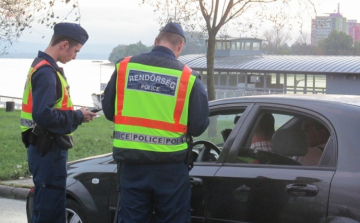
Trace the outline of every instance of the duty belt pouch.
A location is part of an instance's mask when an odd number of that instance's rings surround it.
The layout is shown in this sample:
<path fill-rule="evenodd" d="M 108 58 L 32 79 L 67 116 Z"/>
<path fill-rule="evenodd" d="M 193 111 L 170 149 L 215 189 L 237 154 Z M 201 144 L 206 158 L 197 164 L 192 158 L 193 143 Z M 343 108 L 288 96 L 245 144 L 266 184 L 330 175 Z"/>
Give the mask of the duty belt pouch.
<path fill-rule="evenodd" d="M 28 148 L 31 142 L 30 141 L 30 137 L 32 134 L 32 129 L 30 129 L 26 130 L 27 131 L 21 133 L 22 139 L 23 144 L 24 142 L 25 148 Z"/>
<path fill-rule="evenodd" d="M 38 126 L 35 126 L 32 132 L 35 134 L 37 139 L 36 140 L 37 148 L 41 156 L 43 156 L 49 151 L 52 149 L 54 141 L 54 134 L 50 132 L 46 131 L 42 129 Z"/>
<path fill-rule="evenodd" d="M 55 138 L 57 144 L 63 149 L 68 149 L 73 148 L 73 137 L 69 135 L 56 135 Z"/>

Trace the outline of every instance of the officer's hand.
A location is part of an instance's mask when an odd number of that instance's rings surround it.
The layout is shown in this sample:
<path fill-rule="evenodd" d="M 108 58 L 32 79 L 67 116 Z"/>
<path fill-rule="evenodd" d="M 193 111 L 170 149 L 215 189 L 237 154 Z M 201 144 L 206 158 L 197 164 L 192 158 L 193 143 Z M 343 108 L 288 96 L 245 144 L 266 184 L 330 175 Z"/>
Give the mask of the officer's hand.
<path fill-rule="evenodd" d="M 88 122 L 94 119 L 95 116 L 97 116 L 97 114 L 92 112 L 88 111 L 86 107 L 81 107 L 81 109 L 80 109 L 84 116 L 83 121 L 84 122 Z"/>

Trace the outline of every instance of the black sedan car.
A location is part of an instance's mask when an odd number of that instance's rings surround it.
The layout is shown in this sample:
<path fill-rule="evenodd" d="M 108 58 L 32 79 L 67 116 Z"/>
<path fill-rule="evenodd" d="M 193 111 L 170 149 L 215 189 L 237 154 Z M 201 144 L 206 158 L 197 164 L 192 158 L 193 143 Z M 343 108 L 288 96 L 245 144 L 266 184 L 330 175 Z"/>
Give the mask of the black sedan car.
<path fill-rule="evenodd" d="M 360 96 L 328 95 L 266 95 L 223 99 L 210 102 L 210 125 L 204 134 L 195 138 L 193 150 L 194 166 L 190 173 L 190 179 L 192 186 L 191 206 L 192 210 L 192 222 L 282 222 L 286 223 L 345 222 L 352 223 L 360 221 Z M 118 197 L 117 188 L 116 164 L 110 153 L 69 163 L 67 185 L 67 206 L 68 222 L 113 222 Z M 265 116 L 271 116 L 270 125 L 270 137 L 264 148 L 253 146 L 255 135 Z M 27 210 L 31 210 L 31 192 L 27 204 Z M 319 145 L 315 146 L 309 143 L 317 139 Z"/>

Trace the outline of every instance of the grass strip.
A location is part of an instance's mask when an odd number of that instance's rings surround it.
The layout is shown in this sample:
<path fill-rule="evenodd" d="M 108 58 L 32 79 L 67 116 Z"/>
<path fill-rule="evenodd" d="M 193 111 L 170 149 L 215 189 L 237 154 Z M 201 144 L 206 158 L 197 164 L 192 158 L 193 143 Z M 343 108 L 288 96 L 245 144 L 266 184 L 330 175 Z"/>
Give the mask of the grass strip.
<path fill-rule="evenodd" d="M 27 150 L 24 146 L 21 140 L 20 119 L 20 111 L 16 110 L 11 112 L 6 112 L 6 108 L 0 108 L 0 180 L 6 180 L 17 179 L 20 177 L 26 177 L 30 175 L 27 159 Z M 71 161 L 96 155 L 112 152 L 112 145 L 113 141 L 112 136 L 114 126 L 112 122 L 108 121 L 102 114 L 101 116 L 88 123 L 84 123 L 78 127 L 78 128 L 74 133 L 74 148 L 69 150 L 69 154 L 68 161 Z"/>

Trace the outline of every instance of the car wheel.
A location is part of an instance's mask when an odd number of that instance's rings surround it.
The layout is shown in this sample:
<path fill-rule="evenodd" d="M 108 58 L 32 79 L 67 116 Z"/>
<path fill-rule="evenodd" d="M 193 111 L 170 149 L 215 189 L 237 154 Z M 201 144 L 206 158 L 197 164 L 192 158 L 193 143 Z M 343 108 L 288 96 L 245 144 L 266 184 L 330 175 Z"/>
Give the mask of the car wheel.
<path fill-rule="evenodd" d="M 66 217 L 67 223 L 84 223 L 86 222 L 85 215 L 83 210 L 79 204 L 73 200 L 69 199 L 67 199 L 66 202 Z"/>

